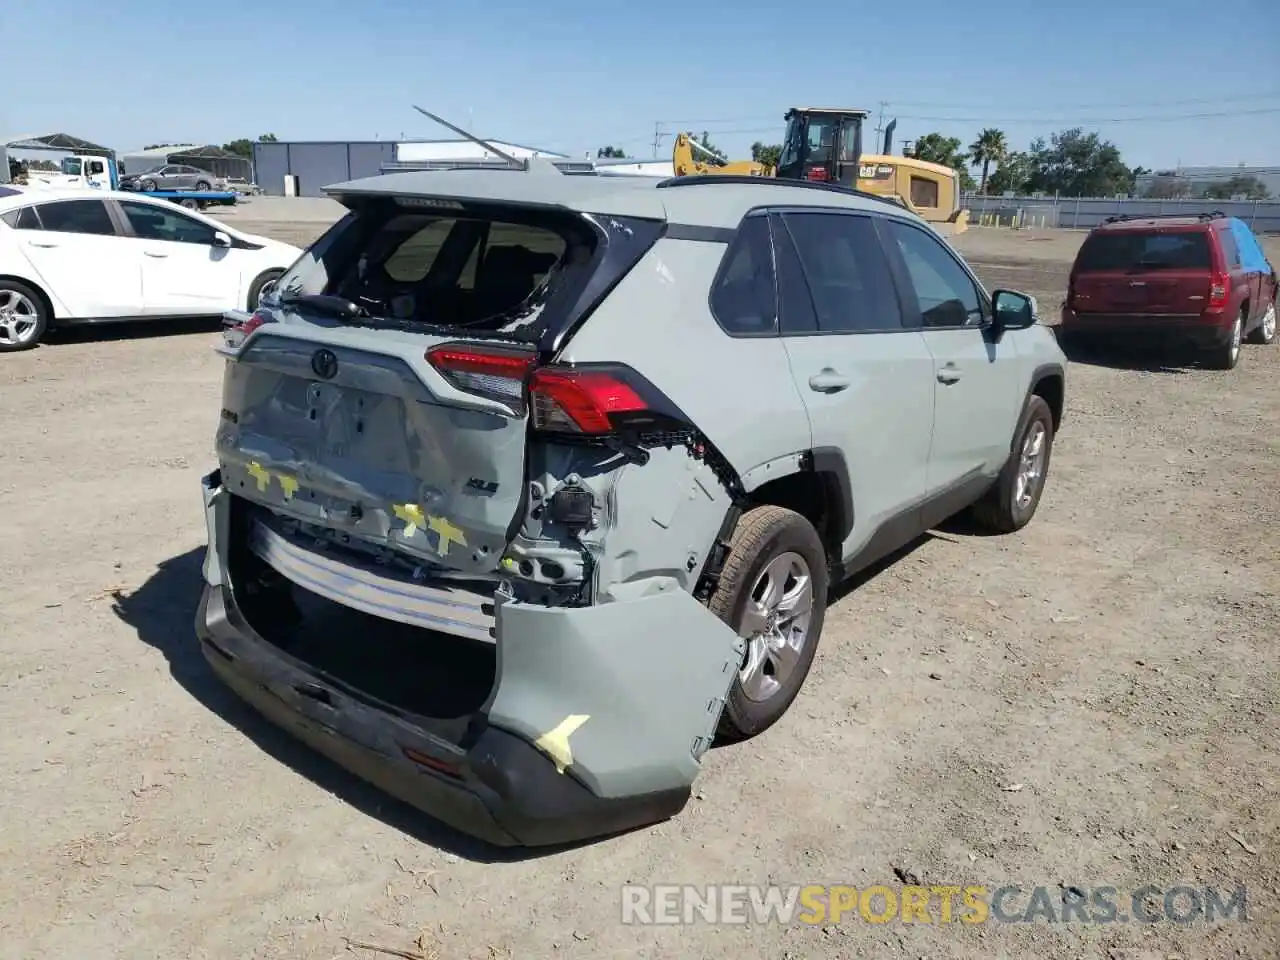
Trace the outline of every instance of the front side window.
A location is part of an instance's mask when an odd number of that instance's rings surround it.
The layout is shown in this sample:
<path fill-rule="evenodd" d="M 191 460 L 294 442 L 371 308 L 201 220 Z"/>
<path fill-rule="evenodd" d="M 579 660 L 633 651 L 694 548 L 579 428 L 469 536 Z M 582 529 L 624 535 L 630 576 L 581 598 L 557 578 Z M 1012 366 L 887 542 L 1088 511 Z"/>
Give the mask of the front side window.
<path fill-rule="evenodd" d="M 847 333 L 902 330 L 902 319 L 890 268 L 871 218 L 846 213 L 786 213 L 781 219 L 791 239 L 811 298 L 817 331 L 825 333 Z M 803 333 L 804 329 L 788 329 L 783 332 Z"/>
<path fill-rule="evenodd" d="M 82 173 L 82 162 L 79 158 L 71 157 L 67 157 L 62 160 L 60 166 L 61 172 L 66 175 L 73 176 L 80 176 Z"/>
<path fill-rule="evenodd" d="M 984 312 L 977 288 L 967 272 L 939 241 L 922 230 L 897 221 L 891 221 L 888 226 L 903 260 L 921 312 L 922 325 L 926 328 L 977 326 L 983 322 Z"/>
<path fill-rule="evenodd" d="M 143 240 L 211 245 L 216 231 L 213 227 L 195 220 L 183 214 L 153 205 L 134 201 L 122 201 L 121 206 L 135 235 Z"/>
<path fill-rule="evenodd" d="M 45 203 L 38 206 L 39 219 L 46 231 L 105 236 L 115 236 L 115 227 L 102 200 L 85 200 L 68 200 Z"/>

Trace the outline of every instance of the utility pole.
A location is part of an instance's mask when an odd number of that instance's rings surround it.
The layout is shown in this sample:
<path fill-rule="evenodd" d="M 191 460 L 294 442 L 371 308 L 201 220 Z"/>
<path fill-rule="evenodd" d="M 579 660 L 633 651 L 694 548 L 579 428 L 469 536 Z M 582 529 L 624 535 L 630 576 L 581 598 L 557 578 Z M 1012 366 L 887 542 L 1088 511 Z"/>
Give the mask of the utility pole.
<path fill-rule="evenodd" d="M 660 145 L 662 136 L 662 123 L 656 120 L 653 144 L 653 158 L 657 160 L 658 154 L 658 149 Z"/>
<path fill-rule="evenodd" d="M 884 127 L 884 112 L 888 104 L 885 100 L 879 103 L 879 116 L 877 126 L 875 129 L 877 145 L 881 142 L 881 137 Z"/>

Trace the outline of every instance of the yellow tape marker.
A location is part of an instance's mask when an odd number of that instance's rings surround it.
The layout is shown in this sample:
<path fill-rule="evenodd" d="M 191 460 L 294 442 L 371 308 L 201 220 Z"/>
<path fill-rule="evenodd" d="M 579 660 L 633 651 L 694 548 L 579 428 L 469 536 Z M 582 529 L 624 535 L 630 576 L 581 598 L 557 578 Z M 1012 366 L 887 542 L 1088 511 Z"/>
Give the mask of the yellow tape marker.
<path fill-rule="evenodd" d="M 563 774 L 573 761 L 569 737 L 589 719 L 589 715 L 569 715 L 552 730 L 539 737 L 535 742 L 535 746 L 551 757 L 555 763 L 558 773 Z"/>
<path fill-rule="evenodd" d="M 412 538 L 425 523 L 425 519 L 421 508 L 415 504 L 397 504 L 393 506 L 394 515 L 406 523 L 403 533 L 405 537 Z"/>
<path fill-rule="evenodd" d="M 464 532 L 443 517 L 430 516 L 427 523 L 428 528 L 437 533 L 439 540 L 437 551 L 442 557 L 448 554 L 451 542 L 465 548 L 467 544 Z"/>
<path fill-rule="evenodd" d="M 298 482 L 294 477 L 283 474 L 277 474 L 277 478 L 282 488 L 286 500 L 291 499 L 297 491 L 299 486 Z"/>
<path fill-rule="evenodd" d="M 259 492 L 264 492 L 267 490 L 270 478 L 270 473 L 257 462 L 255 461 L 249 464 L 247 471 L 256 481 Z"/>

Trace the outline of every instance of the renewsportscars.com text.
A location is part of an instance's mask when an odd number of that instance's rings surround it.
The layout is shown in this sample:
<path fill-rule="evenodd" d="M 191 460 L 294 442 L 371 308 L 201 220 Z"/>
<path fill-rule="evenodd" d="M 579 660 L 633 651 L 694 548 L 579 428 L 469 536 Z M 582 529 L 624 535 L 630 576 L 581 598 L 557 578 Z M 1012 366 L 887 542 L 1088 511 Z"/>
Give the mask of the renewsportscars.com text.
<path fill-rule="evenodd" d="M 1247 921 L 1245 888 L 1223 889 L 1185 885 L 1134 887 L 1059 885 L 1048 886 L 920 885 L 891 886 L 801 885 L 788 886 L 720 885 L 675 885 L 629 886 L 622 888 L 622 923 L 635 925 L 724 924 L 823 924 L 844 922 L 949 924 L 1022 923 L 1139 924 Z"/>

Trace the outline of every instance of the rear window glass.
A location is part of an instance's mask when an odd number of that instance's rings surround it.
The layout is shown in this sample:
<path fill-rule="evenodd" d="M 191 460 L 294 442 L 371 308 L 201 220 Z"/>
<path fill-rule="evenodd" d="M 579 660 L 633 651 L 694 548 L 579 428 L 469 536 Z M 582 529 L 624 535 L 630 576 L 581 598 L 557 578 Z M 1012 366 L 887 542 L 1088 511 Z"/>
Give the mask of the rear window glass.
<path fill-rule="evenodd" d="M 1202 231 L 1161 232 L 1119 231 L 1093 234 L 1083 244 L 1077 259 L 1077 272 L 1174 269 L 1179 270 L 1200 269 L 1208 271 L 1211 267 L 1210 250 L 1206 233 Z"/>
<path fill-rule="evenodd" d="M 541 331 L 533 321 L 554 294 L 594 253 L 594 234 L 583 221 L 570 217 L 510 214 L 510 218 L 476 216 L 442 216 L 438 213 L 383 206 L 350 218 L 340 232 L 323 240 L 285 277 L 279 287 L 282 293 L 326 294 L 357 302 L 375 315 L 436 328 L 461 328 L 481 332 L 515 332 L 529 326 L 534 336 Z"/>

